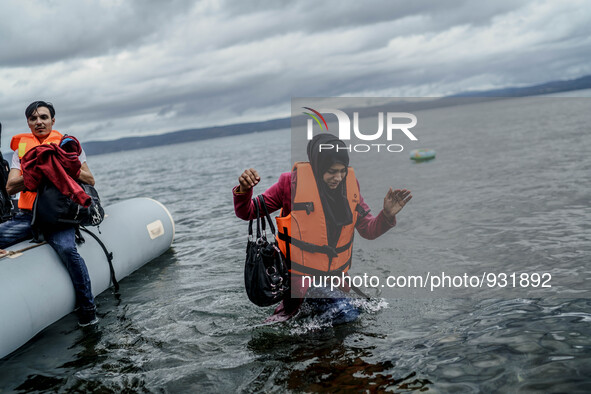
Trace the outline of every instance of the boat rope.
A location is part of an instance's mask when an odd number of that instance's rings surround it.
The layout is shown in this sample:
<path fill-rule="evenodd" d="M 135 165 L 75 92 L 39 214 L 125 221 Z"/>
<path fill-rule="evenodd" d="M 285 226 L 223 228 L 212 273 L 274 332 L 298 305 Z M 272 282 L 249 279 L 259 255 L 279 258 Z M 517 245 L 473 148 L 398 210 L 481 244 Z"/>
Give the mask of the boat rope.
<path fill-rule="evenodd" d="M 47 243 L 48 242 L 42 241 L 44 242 L 34 244 L 18 250 L 12 250 L 8 251 L 0 256 L 0 259 L 7 257 L 9 257 L 26 251 L 43 245 Z"/>
<path fill-rule="evenodd" d="M 93 237 L 101 247 L 106 255 L 109 266 L 110 271 L 111 281 L 117 293 L 119 289 L 119 285 L 117 280 L 115 274 L 114 268 L 112 263 L 113 257 L 113 253 L 108 251 L 108 250 L 104 243 L 100 239 L 99 237 L 84 227 L 80 226 L 79 229 L 85 232 Z"/>

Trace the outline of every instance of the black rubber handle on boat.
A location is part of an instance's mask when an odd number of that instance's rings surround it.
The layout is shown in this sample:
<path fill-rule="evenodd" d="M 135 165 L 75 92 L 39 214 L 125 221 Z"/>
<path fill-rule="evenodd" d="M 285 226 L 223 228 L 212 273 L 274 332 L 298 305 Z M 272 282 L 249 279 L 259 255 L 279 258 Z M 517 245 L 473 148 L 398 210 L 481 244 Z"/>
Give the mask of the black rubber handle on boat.
<path fill-rule="evenodd" d="M 82 230 L 93 237 L 99 244 L 102 248 L 106 256 L 109 265 L 111 280 L 112 283 L 116 292 L 119 290 L 119 285 L 117 280 L 115 274 L 114 268 L 112 263 L 113 257 L 113 253 L 108 251 L 105 245 L 100 239 L 99 237 L 84 227 L 80 226 L 80 230 Z"/>

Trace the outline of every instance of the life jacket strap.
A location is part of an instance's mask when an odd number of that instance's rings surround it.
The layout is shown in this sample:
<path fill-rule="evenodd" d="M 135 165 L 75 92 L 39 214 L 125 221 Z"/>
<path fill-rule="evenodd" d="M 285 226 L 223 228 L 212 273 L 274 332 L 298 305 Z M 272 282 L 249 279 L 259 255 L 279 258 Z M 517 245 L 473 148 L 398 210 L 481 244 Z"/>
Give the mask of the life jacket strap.
<path fill-rule="evenodd" d="M 334 270 L 328 271 L 324 271 L 305 266 L 294 262 L 291 263 L 291 267 L 290 271 L 295 270 L 306 275 L 317 276 L 332 276 L 342 274 L 340 273 L 345 272 L 351 267 L 352 258 L 349 258 L 346 264 Z"/>
<path fill-rule="evenodd" d="M 314 203 L 312 202 L 294 202 L 292 205 L 292 210 L 295 211 L 301 210 L 305 210 L 308 215 L 312 212 L 314 211 Z"/>
<path fill-rule="evenodd" d="M 313 244 L 291 237 L 284 233 L 280 231 L 278 234 L 278 238 L 283 241 L 289 244 L 290 243 L 296 247 L 305 251 L 313 253 L 323 253 L 332 258 L 336 258 L 341 253 L 348 250 L 352 244 L 353 240 L 352 240 L 346 244 L 339 247 L 334 247 L 327 245 L 322 246 Z"/>
<path fill-rule="evenodd" d="M 357 204 L 355 209 L 358 213 L 361 218 L 366 216 L 369 212 L 369 210 L 366 211 L 360 204 Z"/>

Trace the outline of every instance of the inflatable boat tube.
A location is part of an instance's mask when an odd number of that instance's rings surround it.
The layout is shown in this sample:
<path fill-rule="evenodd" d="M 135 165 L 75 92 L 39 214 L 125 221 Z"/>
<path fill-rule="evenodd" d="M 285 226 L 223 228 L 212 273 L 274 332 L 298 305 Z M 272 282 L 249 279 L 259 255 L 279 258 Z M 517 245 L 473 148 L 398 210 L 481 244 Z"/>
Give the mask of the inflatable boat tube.
<path fill-rule="evenodd" d="M 4 357 L 24 344 L 46 327 L 73 311 L 75 304 L 74 290 L 68 273 L 58 256 L 48 244 L 26 249 L 35 245 L 26 241 L 8 248 L 9 251 L 27 250 L 0 258 L 0 358 Z M 169 249 L 174 238 L 174 222 L 168 210 L 159 202 L 146 198 L 136 198 L 117 203 L 105 208 L 106 217 L 99 227 L 87 227 L 90 231 L 98 237 L 113 256 L 112 262 L 116 279 L 120 280 Z M 77 246 L 79 253 L 85 260 L 91 280 L 93 294 L 98 295 L 110 286 L 110 269 L 105 252 L 100 244 L 89 234 L 82 232 L 85 242 Z"/>

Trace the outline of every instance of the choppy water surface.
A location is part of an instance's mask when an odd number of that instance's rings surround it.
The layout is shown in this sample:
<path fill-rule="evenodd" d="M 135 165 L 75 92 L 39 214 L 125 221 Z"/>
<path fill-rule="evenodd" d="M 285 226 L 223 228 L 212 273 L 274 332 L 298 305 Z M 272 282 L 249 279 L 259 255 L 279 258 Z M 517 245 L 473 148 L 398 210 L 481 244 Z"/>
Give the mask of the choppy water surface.
<path fill-rule="evenodd" d="M 558 289 L 527 299 L 518 290 L 505 295 L 424 298 L 394 297 L 388 290 L 370 291 L 376 300 L 363 303 L 364 312 L 357 322 L 334 327 L 312 317 L 270 327 L 261 324 L 273 309 L 252 306 L 244 294 L 242 272 L 247 224 L 234 217 L 230 190 L 244 167 L 256 167 L 263 177 L 259 192 L 274 183 L 280 174 L 290 168 L 288 129 L 88 158 L 105 205 L 130 197 L 149 196 L 166 204 L 176 222 L 176 238 L 171 250 L 121 282 L 120 296 L 108 291 L 97 297 L 101 324 L 89 330 L 78 329 L 73 314 L 59 321 L 0 363 L 0 392 L 50 391 L 227 392 L 409 391 L 460 392 L 498 391 L 591 392 L 591 302 L 578 291 L 568 292 L 569 282 L 556 283 Z M 428 262 L 478 268 L 545 270 L 573 274 L 571 287 L 581 288 L 580 282 L 590 278 L 591 237 L 589 101 L 580 100 L 543 102 L 531 98 L 473 105 L 469 112 L 481 117 L 492 106 L 510 118 L 526 108 L 536 108 L 522 124 L 478 125 L 463 120 L 455 127 L 419 137 L 420 141 L 437 150 L 436 160 L 414 165 L 405 151 L 392 159 L 392 186 L 411 188 L 415 197 L 399 216 L 399 225 L 374 243 L 373 251 L 367 252 L 369 242 L 357 237 L 353 273 L 387 274 L 399 267 Z M 383 190 L 367 190 L 361 178 L 362 192 L 375 212 L 379 212 Z M 563 116 L 552 120 L 541 115 L 555 106 L 563 106 Z"/>

